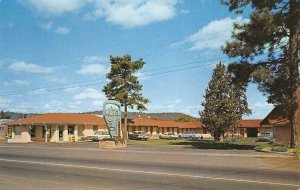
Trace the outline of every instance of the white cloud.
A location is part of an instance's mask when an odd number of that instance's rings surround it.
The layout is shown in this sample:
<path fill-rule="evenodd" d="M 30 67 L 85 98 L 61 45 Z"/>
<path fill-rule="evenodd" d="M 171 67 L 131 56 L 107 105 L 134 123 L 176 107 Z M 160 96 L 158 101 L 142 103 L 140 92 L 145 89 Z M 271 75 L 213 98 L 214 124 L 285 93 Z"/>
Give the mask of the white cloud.
<path fill-rule="evenodd" d="M 84 19 L 89 20 L 94 20 L 100 17 L 104 17 L 107 22 L 114 24 L 123 26 L 125 28 L 132 28 L 140 26 L 144 26 L 153 23 L 167 20 L 173 18 L 176 14 L 176 6 L 178 2 L 177 0 L 124 0 L 120 1 L 112 0 L 95 0 L 96 9 L 92 12 L 85 15 Z"/>
<path fill-rule="evenodd" d="M 274 108 L 274 105 L 272 104 L 270 104 L 266 102 L 256 102 L 252 104 L 251 105 L 251 109 L 270 109 Z"/>
<path fill-rule="evenodd" d="M 93 63 L 105 62 L 108 60 L 104 57 L 100 56 L 86 56 L 83 61 L 88 64 Z"/>
<path fill-rule="evenodd" d="M 79 87 L 72 87 L 64 89 L 65 92 L 74 93 L 80 89 Z"/>
<path fill-rule="evenodd" d="M 65 14 L 63 13 L 77 12 L 88 4 L 92 5 L 92 10 L 85 13 L 84 20 L 95 20 L 98 18 L 104 18 L 108 22 L 113 24 L 120 25 L 125 28 L 134 28 L 140 26 L 144 26 L 152 23 L 159 22 L 171 19 L 176 16 L 176 5 L 181 1 L 177 0 L 61 0 L 57 1 L 51 0 L 18 0 L 23 4 L 41 13 L 48 15 L 53 15 L 55 16 Z M 183 14 L 187 13 L 187 10 L 181 10 Z"/>
<path fill-rule="evenodd" d="M 56 28 L 54 32 L 58 34 L 66 35 L 67 34 L 70 32 L 70 29 L 66 27 L 59 27 L 57 28 Z"/>
<path fill-rule="evenodd" d="M 46 67 L 30 63 L 27 63 L 23 61 L 15 61 L 15 62 L 11 64 L 8 68 L 13 71 L 18 72 L 22 72 L 39 73 L 50 73 L 54 71 L 56 69 L 53 67 Z"/>
<path fill-rule="evenodd" d="M 98 74 L 103 75 L 109 72 L 109 68 L 105 66 L 102 64 L 85 64 L 87 65 L 83 65 L 79 71 L 76 72 L 79 74 Z"/>
<path fill-rule="evenodd" d="M 47 30 L 48 30 L 52 29 L 53 23 L 54 22 L 50 21 L 46 23 L 40 25 L 40 28 Z"/>
<path fill-rule="evenodd" d="M 86 89 L 80 93 L 73 96 L 74 99 L 77 100 L 85 100 L 89 99 L 96 100 L 104 100 L 105 98 L 105 97 L 101 92 L 96 90 L 92 88 L 88 88 Z"/>
<path fill-rule="evenodd" d="M 41 88 L 33 91 L 32 92 L 31 94 L 35 94 L 34 95 L 38 94 L 42 94 L 46 92 L 46 89 L 45 88 Z"/>
<path fill-rule="evenodd" d="M 29 85 L 29 81 L 23 80 L 14 80 L 14 82 L 13 80 L 14 84 L 21 85 Z"/>
<path fill-rule="evenodd" d="M 34 9 L 42 13 L 57 15 L 63 14 L 65 13 L 78 11 L 81 8 L 88 3 L 92 1 L 90 0 L 20 0 L 21 3 L 28 5 Z"/>
<path fill-rule="evenodd" d="M 63 102 L 55 100 L 51 100 L 48 104 L 47 102 L 43 107 L 43 110 L 46 112 L 58 112 L 63 110 L 64 109 Z"/>
<path fill-rule="evenodd" d="M 8 99 L 5 99 L 0 97 L 0 106 L 3 107 L 11 103 L 12 101 Z"/>
<path fill-rule="evenodd" d="M 236 22 L 243 23 L 248 21 L 248 19 L 244 19 L 241 17 L 237 17 L 236 19 L 232 19 L 228 17 L 226 18 L 212 21 L 205 26 L 201 28 L 198 32 L 189 36 L 184 40 L 183 41 L 172 44 L 171 47 L 174 47 L 183 45 L 187 45 L 189 48 L 189 50 L 194 50 L 213 49 L 217 49 L 224 45 L 225 41 L 229 40 L 231 37 L 231 33 L 233 29 L 233 24 Z"/>
<path fill-rule="evenodd" d="M 149 112 L 178 112 L 187 114 L 195 117 L 199 117 L 199 114 L 198 114 L 200 107 L 200 105 L 185 105 L 181 99 L 174 99 L 174 100 L 163 103 L 157 104 L 150 103 L 148 107 Z"/>
<path fill-rule="evenodd" d="M 50 82 L 57 83 L 65 83 L 66 81 L 66 79 L 61 77 L 53 76 L 44 76 L 43 78 L 48 81 Z"/>

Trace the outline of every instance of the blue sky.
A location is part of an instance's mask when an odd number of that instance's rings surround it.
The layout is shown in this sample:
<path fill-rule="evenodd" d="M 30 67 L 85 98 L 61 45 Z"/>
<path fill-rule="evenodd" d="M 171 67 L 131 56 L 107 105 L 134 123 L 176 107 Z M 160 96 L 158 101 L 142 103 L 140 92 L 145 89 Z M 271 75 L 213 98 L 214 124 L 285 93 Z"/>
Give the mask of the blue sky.
<path fill-rule="evenodd" d="M 0 8 L 0 110 L 43 113 L 48 112 L 80 112 L 101 110 L 105 97 L 101 90 L 106 81 L 105 76 L 109 69 L 109 55 L 120 56 L 127 54 L 131 54 L 133 59 L 143 58 L 146 64 L 138 75 L 143 86 L 143 94 L 152 101 L 148 106 L 148 112 L 181 112 L 195 116 L 202 109 L 200 105 L 215 64 L 221 61 L 225 63 L 229 61 L 225 55 L 220 51 L 220 46 L 229 40 L 233 22 L 247 22 L 247 15 L 238 16 L 228 12 L 227 7 L 221 5 L 219 1 L 201 0 L 106 0 L 1 0 Z M 248 101 L 252 109 L 253 114 L 244 118 L 264 118 L 273 106 L 266 103 L 266 99 L 257 89 L 255 85 L 250 85 L 248 91 Z"/>

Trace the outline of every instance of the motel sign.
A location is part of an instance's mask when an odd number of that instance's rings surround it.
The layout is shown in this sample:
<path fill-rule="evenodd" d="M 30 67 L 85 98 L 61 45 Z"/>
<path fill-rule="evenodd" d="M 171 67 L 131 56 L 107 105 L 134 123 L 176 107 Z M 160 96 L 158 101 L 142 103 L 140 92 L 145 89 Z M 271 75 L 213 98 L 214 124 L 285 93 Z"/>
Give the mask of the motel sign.
<path fill-rule="evenodd" d="M 106 125 L 108 130 L 111 137 L 115 137 L 119 136 L 122 137 L 121 122 L 121 105 L 118 101 L 112 100 L 107 100 L 109 101 L 105 101 L 103 105 L 103 114 Z"/>

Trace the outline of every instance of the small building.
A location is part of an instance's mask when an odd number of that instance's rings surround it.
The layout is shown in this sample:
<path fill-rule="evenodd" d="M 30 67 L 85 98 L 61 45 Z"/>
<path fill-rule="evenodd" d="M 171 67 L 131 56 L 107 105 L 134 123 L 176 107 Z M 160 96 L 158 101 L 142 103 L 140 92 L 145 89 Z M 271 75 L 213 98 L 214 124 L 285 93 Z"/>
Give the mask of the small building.
<path fill-rule="evenodd" d="M 102 116 L 90 114 L 81 114 L 59 113 L 47 113 L 13 121 L 7 123 L 8 142 L 18 142 L 25 143 L 34 141 L 51 142 L 62 142 L 77 141 L 86 136 L 92 134 L 96 131 L 105 131 L 106 127 L 105 122 Z"/>
<path fill-rule="evenodd" d="M 237 129 L 236 133 L 240 135 L 240 136 L 245 138 L 250 137 L 257 137 L 262 131 L 261 132 L 260 122 L 263 120 L 257 119 L 250 119 L 246 120 L 242 120 L 240 123 L 240 124 Z"/>
<path fill-rule="evenodd" d="M 286 144 L 290 143 L 291 137 L 291 128 L 290 123 L 288 119 L 288 111 L 283 108 L 285 107 L 280 106 L 276 106 L 262 121 L 260 124 L 261 124 L 262 128 L 266 128 L 271 129 L 271 130 L 273 133 L 273 137 L 276 141 L 277 144 Z"/>

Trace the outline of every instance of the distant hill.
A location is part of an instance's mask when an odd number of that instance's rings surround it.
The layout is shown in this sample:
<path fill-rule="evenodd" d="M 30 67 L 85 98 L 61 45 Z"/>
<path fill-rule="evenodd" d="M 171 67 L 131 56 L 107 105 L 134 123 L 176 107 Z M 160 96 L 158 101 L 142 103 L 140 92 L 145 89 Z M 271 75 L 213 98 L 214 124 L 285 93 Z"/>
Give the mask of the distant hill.
<path fill-rule="evenodd" d="M 159 120 L 177 120 L 175 119 L 179 116 L 186 116 L 191 118 L 191 120 L 195 120 L 198 119 L 189 115 L 177 112 L 172 112 L 154 113 L 136 112 L 128 112 L 128 117 L 129 119 L 140 118 L 151 118 Z M 102 112 L 103 111 L 96 111 L 92 112 L 87 112 L 85 113 L 94 114 L 98 114 L 103 115 Z M 124 113 L 122 111 L 122 118 Z"/>
<path fill-rule="evenodd" d="M 160 120 L 171 120 L 175 121 L 179 116 L 184 116 L 188 117 L 192 120 L 194 120 L 198 119 L 189 115 L 177 112 L 150 113 L 140 112 L 128 112 L 128 119 L 141 118 L 150 118 Z M 11 119 L 15 120 L 27 117 L 30 117 L 36 115 L 40 115 L 36 113 L 26 113 L 8 112 L 4 112 L 6 116 L 8 116 L 9 119 Z M 90 112 L 83 112 L 84 115 L 84 113 L 89 114 L 97 114 L 102 115 L 102 111 L 94 111 Z M 124 114 L 122 111 L 122 116 L 123 118 Z"/>
<path fill-rule="evenodd" d="M 4 112 L 4 114 L 7 118 L 8 119 L 16 120 L 19 119 L 29 117 L 36 115 L 37 115 L 39 114 L 31 113 L 26 113 L 10 112 Z"/>

